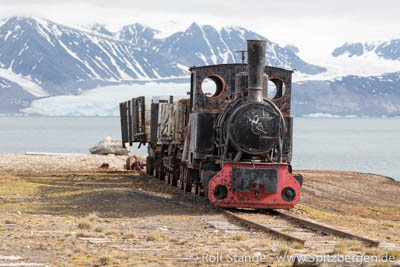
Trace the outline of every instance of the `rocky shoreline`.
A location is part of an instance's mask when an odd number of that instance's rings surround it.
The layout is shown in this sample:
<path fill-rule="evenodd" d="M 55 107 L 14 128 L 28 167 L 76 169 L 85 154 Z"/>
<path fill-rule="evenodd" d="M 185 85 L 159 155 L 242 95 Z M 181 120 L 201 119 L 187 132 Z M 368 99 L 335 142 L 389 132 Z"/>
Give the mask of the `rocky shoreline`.
<path fill-rule="evenodd" d="M 9 154 L 0 154 L 0 172 L 21 173 L 54 173 L 77 172 L 87 172 L 97 170 L 103 163 L 107 163 L 110 169 L 123 170 L 127 156 L 122 156 L 110 155 L 106 156 L 102 155 L 68 154 L 62 155 L 31 155 Z"/>

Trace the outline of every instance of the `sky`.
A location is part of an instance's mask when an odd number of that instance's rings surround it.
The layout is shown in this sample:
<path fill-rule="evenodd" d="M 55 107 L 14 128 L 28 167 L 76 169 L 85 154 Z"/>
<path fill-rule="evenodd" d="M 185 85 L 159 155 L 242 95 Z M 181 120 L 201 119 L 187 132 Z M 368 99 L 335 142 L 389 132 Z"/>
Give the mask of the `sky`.
<path fill-rule="evenodd" d="M 400 37 L 399 29 L 400 21 L 399 15 L 400 7 L 400 0 L 337 0 L 333 1 L 317 0 L 232 0 L 228 1 L 208 0 L 193 1 L 189 0 L 182 1 L 178 0 L 130 0 L 34 0 L 0 0 L 0 19 L 12 16 L 29 16 L 40 17 L 71 26 L 79 24 L 84 25 L 98 23 L 107 25 L 112 30 L 116 30 L 124 25 L 138 22 L 163 31 L 167 35 L 179 30 L 183 30 L 193 22 L 203 25 L 207 24 L 217 27 L 232 25 L 241 26 L 252 30 L 281 45 L 292 44 L 298 47 L 303 58 L 311 60 L 329 55 L 333 49 L 347 42 L 382 40 L 387 40 Z"/>

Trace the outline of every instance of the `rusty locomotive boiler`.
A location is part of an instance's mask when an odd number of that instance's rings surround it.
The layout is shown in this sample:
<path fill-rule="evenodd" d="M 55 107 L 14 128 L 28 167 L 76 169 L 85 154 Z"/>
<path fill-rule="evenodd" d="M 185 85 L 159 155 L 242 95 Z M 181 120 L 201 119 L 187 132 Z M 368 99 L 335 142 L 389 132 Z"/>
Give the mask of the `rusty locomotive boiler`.
<path fill-rule="evenodd" d="M 299 201 L 302 176 L 293 176 L 291 167 L 292 149 L 293 118 L 290 114 L 291 102 L 291 85 L 292 71 L 280 68 L 265 66 L 265 56 L 266 42 L 258 40 L 247 40 L 248 64 L 224 64 L 195 67 L 190 68 L 191 80 L 189 97 L 154 97 L 150 100 L 142 96 L 120 104 L 122 137 L 124 146 L 135 142 L 148 145 L 148 156 L 146 162 L 146 171 L 173 186 L 179 186 L 182 190 L 195 193 L 208 199 L 216 206 L 224 207 L 273 208 L 292 208 Z M 215 84 L 214 92 L 208 94 L 205 89 L 207 79 Z M 268 88 L 270 83 L 275 88 Z"/>

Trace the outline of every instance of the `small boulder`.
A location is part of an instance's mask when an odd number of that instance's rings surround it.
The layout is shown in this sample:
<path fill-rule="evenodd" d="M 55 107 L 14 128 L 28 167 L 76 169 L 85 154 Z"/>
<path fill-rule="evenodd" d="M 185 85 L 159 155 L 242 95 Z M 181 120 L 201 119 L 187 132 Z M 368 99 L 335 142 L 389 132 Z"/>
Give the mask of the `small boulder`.
<path fill-rule="evenodd" d="M 130 149 L 124 148 L 122 146 L 122 141 L 111 137 L 107 137 L 101 141 L 95 146 L 89 149 L 91 154 L 108 155 L 108 154 L 121 155 L 128 155 L 130 151 Z"/>
<path fill-rule="evenodd" d="M 107 163 L 101 163 L 103 164 L 99 167 L 101 168 L 108 169 L 109 168 L 109 164 Z"/>

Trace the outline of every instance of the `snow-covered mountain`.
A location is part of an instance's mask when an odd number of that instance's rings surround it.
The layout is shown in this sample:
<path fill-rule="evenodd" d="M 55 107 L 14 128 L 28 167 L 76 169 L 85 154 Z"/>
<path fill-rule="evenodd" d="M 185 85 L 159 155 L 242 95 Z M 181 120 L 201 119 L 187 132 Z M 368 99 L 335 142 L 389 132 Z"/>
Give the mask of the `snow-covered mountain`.
<path fill-rule="evenodd" d="M 365 76 L 378 76 L 385 73 L 400 71 L 400 39 L 393 39 L 395 40 L 367 42 L 363 43 L 360 42 L 356 43 L 346 43 L 333 50 L 330 57 L 328 56 L 323 60 L 318 62 L 325 67 L 329 70 L 323 74 L 312 77 L 315 78 L 319 78 L 317 76 L 330 78 L 335 77 L 351 75 Z"/>
<path fill-rule="evenodd" d="M 104 25 L 99 24 L 71 27 L 46 20 L 33 18 L 13 17 L 0 22 L 0 113 L 17 113 L 22 110 L 44 114 L 57 110 L 54 114 L 63 115 L 74 114 L 88 115 L 104 114 L 97 111 L 107 103 L 107 109 L 116 112 L 115 100 L 108 92 L 114 93 L 118 90 L 119 97 L 134 95 L 128 88 L 142 91 L 149 87 L 139 85 L 145 82 L 188 82 L 188 66 L 240 62 L 239 55 L 234 52 L 246 48 L 246 39 L 267 39 L 245 28 L 229 26 L 218 29 L 208 25 L 199 25 L 194 23 L 185 30 L 166 36 L 157 30 L 138 23 L 124 26 L 118 32 L 112 32 Z M 293 84 L 293 109 L 296 115 L 304 115 L 312 113 L 324 113 L 344 115 L 400 115 L 400 40 L 364 43 L 347 43 L 335 49 L 330 57 L 320 60 L 322 67 L 307 63 L 298 56 L 299 49 L 294 45 L 281 46 L 268 39 L 266 60 L 267 64 L 296 70 L 295 75 L 303 80 Z M 63 113 L 64 100 L 83 111 L 66 108 L 68 112 Z M 97 98 L 95 107 L 87 101 Z M 162 90 L 163 86 L 150 86 L 156 88 Z M 170 83 L 166 88 L 174 88 Z"/>
<path fill-rule="evenodd" d="M 0 83 L 2 95 L 9 100 L 7 105 L 0 107 L 0 114 L 10 110 L 10 105 L 14 107 L 13 111 L 23 108 L 33 98 L 70 94 L 74 95 L 99 86 L 124 84 L 140 81 L 162 80 L 183 77 L 187 78 L 188 67 L 195 65 L 200 65 L 226 63 L 234 63 L 236 56 L 235 51 L 245 48 L 245 39 L 267 39 L 257 34 L 241 27 L 225 27 L 219 30 L 209 25 L 201 26 L 195 23 L 184 31 L 175 33 L 165 38 L 158 38 L 158 31 L 137 23 L 125 26 L 119 32 L 111 32 L 103 25 L 97 24 L 86 28 L 80 27 L 73 28 L 42 19 L 19 17 L 13 17 L 0 22 L 0 76 L 5 83 Z M 282 47 L 272 41 L 268 41 L 267 64 L 293 69 L 309 75 L 325 72 L 325 69 L 305 62 L 290 50 Z M 28 94 L 23 100 L 17 92 L 22 89 Z"/>
<path fill-rule="evenodd" d="M 395 40 L 360 43 L 347 43 L 337 48 L 332 52 L 331 57 L 328 56 L 318 63 L 328 68 L 326 72 L 309 77 L 308 80 L 299 81 L 293 85 L 293 110 L 296 115 L 318 114 L 324 116 L 329 114 L 334 115 L 379 116 L 400 116 L 400 39 L 393 39 Z"/>
<path fill-rule="evenodd" d="M 400 39 L 393 39 L 395 40 L 384 41 L 380 41 L 361 43 L 362 42 L 354 43 L 347 43 L 335 49 L 332 53 L 333 56 L 336 57 L 343 55 L 350 57 L 355 56 L 361 56 L 371 52 L 375 54 L 379 57 L 384 59 L 400 61 Z"/>
<path fill-rule="evenodd" d="M 330 81 L 324 80 L 313 80 L 297 82 L 293 86 L 293 112 L 297 115 L 320 114 L 368 116 L 400 116 L 400 71 L 398 72 L 388 73 L 376 76 L 362 77 L 353 75 L 341 77 Z"/>

